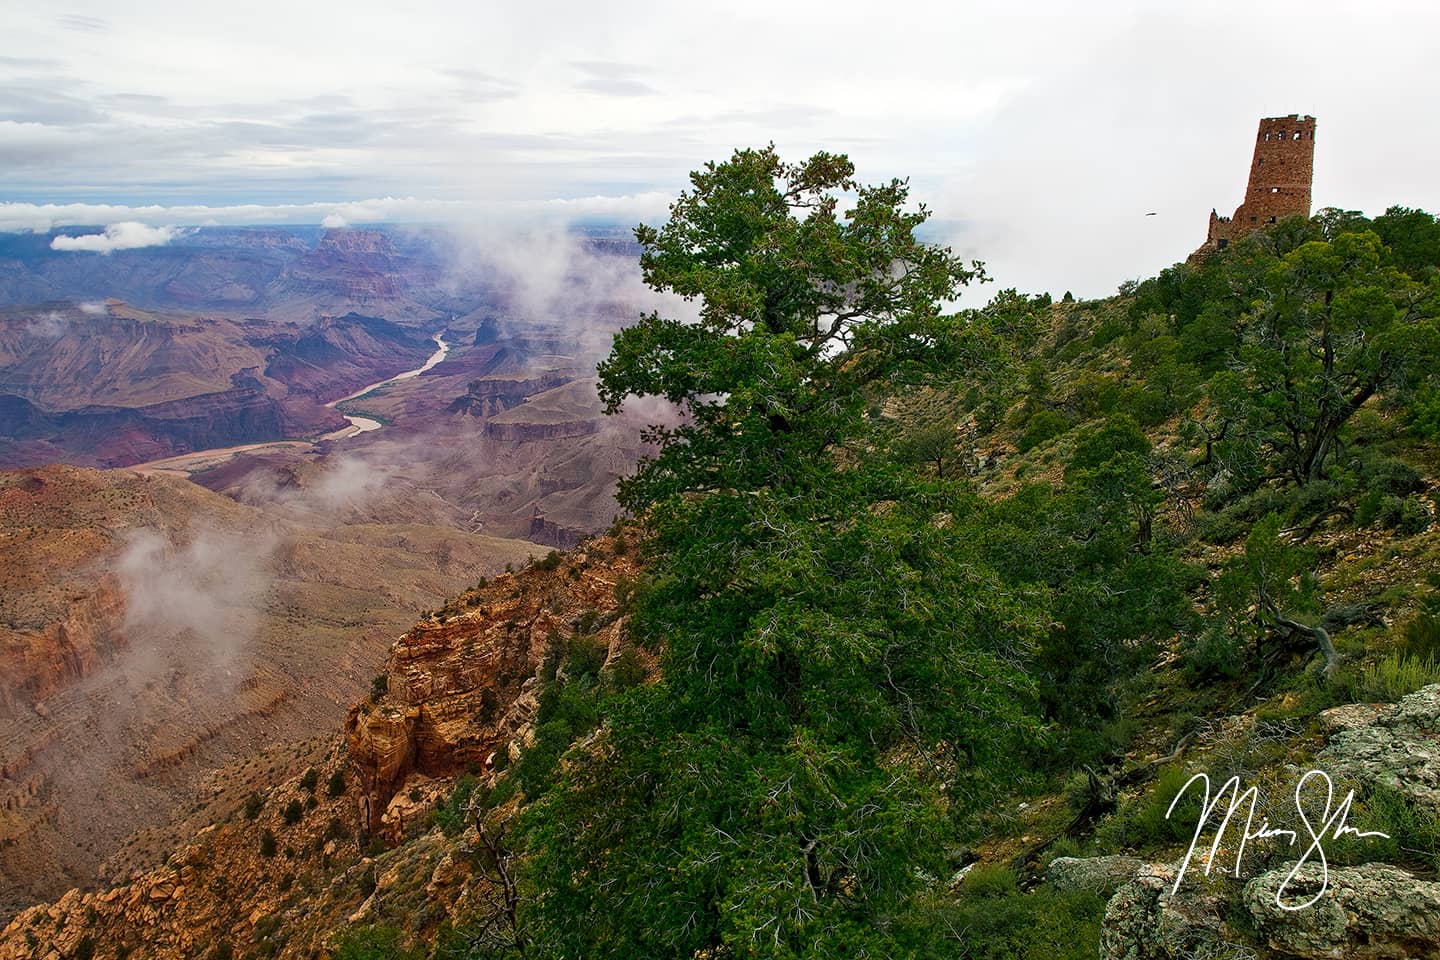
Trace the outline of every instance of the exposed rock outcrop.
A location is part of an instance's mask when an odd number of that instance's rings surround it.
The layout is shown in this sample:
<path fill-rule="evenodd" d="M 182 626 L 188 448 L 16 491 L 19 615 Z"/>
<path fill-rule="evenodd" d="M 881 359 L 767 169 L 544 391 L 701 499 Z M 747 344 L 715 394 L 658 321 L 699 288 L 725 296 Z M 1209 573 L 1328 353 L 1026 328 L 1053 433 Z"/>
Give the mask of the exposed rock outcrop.
<path fill-rule="evenodd" d="M 1317 754 L 1316 763 L 1333 777 L 1365 784 L 1377 783 L 1396 790 L 1417 802 L 1440 808 L 1440 684 L 1426 687 L 1405 697 L 1392 708 L 1378 711 L 1341 707 L 1321 715 L 1335 731 L 1327 747 Z"/>
<path fill-rule="evenodd" d="M 455 602 L 459 608 L 422 621 L 394 643 L 385 669 L 384 696 L 355 705 L 346 721 L 350 761 L 363 790 L 358 798 L 360 821 L 368 831 L 399 840 L 400 817 L 387 816 L 393 799 L 413 774 L 433 778 L 490 768 L 496 751 L 508 747 L 528 721 L 536 704 L 528 689 L 548 662 L 552 670 L 561 645 L 582 618 L 608 621 L 595 632 L 611 654 L 617 652 L 624 622 L 614 617 L 617 579 L 634 575 L 637 569 L 628 549 L 617 551 L 614 537 L 595 540 L 587 551 L 565 557 L 551 570 L 533 568 L 520 575 L 506 573 Z"/>
<path fill-rule="evenodd" d="M 1324 887 L 1324 893 L 1311 906 L 1296 910 L 1281 909 L 1276 895 L 1294 864 L 1256 876 L 1245 886 L 1242 903 L 1266 946 L 1285 955 L 1316 960 L 1351 958 L 1358 960 L 1433 960 L 1440 957 L 1440 884 L 1420 880 L 1396 866 L 1376 863 L 1347 868 L 1326 868 L 1309 862 L 1284 889 L 1284 902 L 1293 906 L 1307 902 Z"/>
<path fill-rule="evenodd" d="M 1138 858 L 1123 856 L 1103 856 L 1090 858 L 1058 857 L 1051 861 L 1046 870 L 1046 881 L 1062 891 L 1089 891 L 1108 897 L 1114 894 L 1121 886 L 1135 878 L 1148 864 Z"/>
<path fill-rule="evenodd" d="M 1189 872 L 1178 890 L 1173 891 L 1177 865 L 1152 864 L 1143 867 L 1135 879 L 1121 886 L 1107 905 L 1102 932 L 1100 954 L 1103 960 L 1192 960 L 1197 957 L 1219 957 L 1239 955 L 1234 949 L 1238 939 L 1219 917 L 1220 883 Z"/>

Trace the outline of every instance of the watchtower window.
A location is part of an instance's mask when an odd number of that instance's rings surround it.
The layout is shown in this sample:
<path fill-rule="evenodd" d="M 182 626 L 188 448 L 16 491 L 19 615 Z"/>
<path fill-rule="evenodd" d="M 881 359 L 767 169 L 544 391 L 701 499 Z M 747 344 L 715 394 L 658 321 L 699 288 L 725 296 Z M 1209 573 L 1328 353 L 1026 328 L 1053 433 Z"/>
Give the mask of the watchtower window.
<path fill-rule="evenodd" d="M 1294 135 L 1294 140 L 1298 140 L 1302 139 L 1302 131 L 1296 131 Z"/>
<path fill-rule="evenodd" d="M 1280 192 L 1280 188 L 1278 187 L 1272 187 L 1270 191 L 1273 194 L 1278 193 Z"/>
<path fill-rule="evenodd" d="M 1256 164 L 1257 168 L 1264 165 L 1264 158 L 1258 158 Z"/>

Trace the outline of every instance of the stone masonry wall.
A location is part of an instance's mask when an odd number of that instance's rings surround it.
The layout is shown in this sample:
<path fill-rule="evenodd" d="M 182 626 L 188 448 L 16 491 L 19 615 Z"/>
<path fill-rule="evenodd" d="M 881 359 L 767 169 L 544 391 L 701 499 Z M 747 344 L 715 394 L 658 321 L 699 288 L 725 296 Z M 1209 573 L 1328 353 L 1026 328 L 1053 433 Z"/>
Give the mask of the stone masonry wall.
<path fill-rule="evenodd" d="M 1306 216 L 1310 214 L 1316 120 L 1311 116 L 1291 115 L 1287 117 L 1264 118 L 1260 122 L 1244 201 L 1230 218 L 1221 217 L 1212 209 L 1206 243 L 1200 252 L 1222 249 L 1232 240 L 1239 239 L 1278 221 L 1293 216 Z"/>

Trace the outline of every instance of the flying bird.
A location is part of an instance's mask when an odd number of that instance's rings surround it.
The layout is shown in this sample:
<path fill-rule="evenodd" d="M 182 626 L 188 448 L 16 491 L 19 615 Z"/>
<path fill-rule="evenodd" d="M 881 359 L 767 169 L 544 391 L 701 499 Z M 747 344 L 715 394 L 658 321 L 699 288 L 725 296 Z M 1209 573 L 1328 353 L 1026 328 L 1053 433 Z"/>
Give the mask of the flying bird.
<path fill-rule="evenodd" d="M 1149 212 L 1144 215 L 1148 217 L 1151 216 L 1156 216 L 1158 212 Z"/>

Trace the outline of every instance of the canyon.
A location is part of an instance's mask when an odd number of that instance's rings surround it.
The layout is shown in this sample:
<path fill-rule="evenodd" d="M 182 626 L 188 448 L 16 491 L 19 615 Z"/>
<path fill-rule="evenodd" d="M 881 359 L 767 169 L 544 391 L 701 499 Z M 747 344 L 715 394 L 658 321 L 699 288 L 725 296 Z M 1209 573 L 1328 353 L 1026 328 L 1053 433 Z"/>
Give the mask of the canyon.
<path fill-rule="evenodd" d="M 166 960 L 205 955 L 222 943 L 236 956 L 253 950 L 280 957 L 305 957 L 332 950 L 348 925 L 398 921 L 412 934 L 433 937 L 447 916 L 490 910 L 496 882 L 482 854 L 485 842 L 474 827 L 448 831 L 432 824 L 430 815 L 449 800 L 461 777 L 491 781 L 504 760 L 531 741 L 540 682 L 558 637 L 594 636 L 611 664 L 628 649 L 622 586 L 637 573 L 637 532 L 632 526 L 593 538 L 559 561 L 501 573 L 484 585 L 457 593 L 443 610 L 424 616 L 393 644 L 370 695 L 358 698 L 343 725 L 247 765 L 233 764 L 212 776 L 212 788 L 183 832 L 174 833 L 163 864 L 116 860 L 101 889 L 71 890 L 55 901 L 23 910 L 0 931 L 0 958 L 75 957 L 85 943 L 106 957 L 143 947 L 146 955 Z"/>
<path fill-rule="evenodd" d="M 542 291 L 434 231 L 266 229 L 197 230 L 168 247 L 98 255 L 51 252 L 43 235 L 0 235 L 0 339 L 0 468 L 0 639 L 0 918 L 75 887 L 90 891 L 153 865 L 250 793 L 335 746 L 316 732 L 339 729 L 384 662 L 386 647 L 424 610 L 553 546 L 573 546 L 616 518 L 615 484 L 647 451 L 635 415 L 606 416 L 595 391 L 594 366 L 617 328 L 640 309 L 628 246 L 584 237 L 551 238 L 560 266 Z M 394 763 L 438 773 L 433 750 Z M 452 735 L 427 712 L 415 738 Z M 506 659 L 515 680 L 531 649 Z M 381 818 L 391 799 L 366 791 Z"/>

